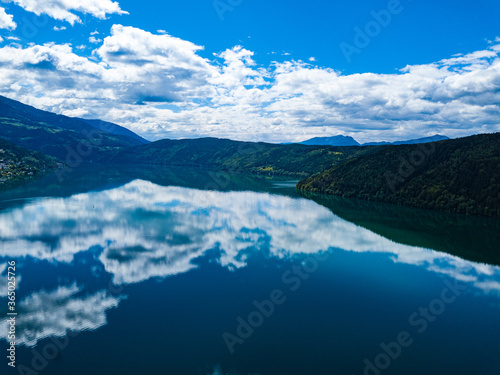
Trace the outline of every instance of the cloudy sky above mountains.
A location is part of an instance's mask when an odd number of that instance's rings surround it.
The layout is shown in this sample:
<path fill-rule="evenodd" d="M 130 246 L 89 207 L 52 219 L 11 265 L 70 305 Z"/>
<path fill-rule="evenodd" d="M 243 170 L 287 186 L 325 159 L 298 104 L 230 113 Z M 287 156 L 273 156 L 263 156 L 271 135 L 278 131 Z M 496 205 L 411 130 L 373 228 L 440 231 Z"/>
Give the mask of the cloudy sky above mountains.
<path fill-rule="evenodd" d="M 46 110 L 71 116 L 108 120 L 125 126 L 149 139 L 211 136 L 245 140 L 260 140 L 273 142 L 300 141 L 314 136 L 349 135 L 362 142 L 369 141 L 407 139 L 439 133 L 454 137 L 478 133 L 500 131 L 500 32 L 497 21 L 500 14 L 499 2 L 481 0 L 477 3 L 444 1 L 438 6 L 427 0 L 417 2 L 406 0 L 341 2 L 337 4 L 323 4 L 318 0 L 307 3 L 295 0 L 277 4 L 262 1 L 216 0 L 178 2 L 89 0 L 1 0 L 0 5 L 0 94 Z"/>

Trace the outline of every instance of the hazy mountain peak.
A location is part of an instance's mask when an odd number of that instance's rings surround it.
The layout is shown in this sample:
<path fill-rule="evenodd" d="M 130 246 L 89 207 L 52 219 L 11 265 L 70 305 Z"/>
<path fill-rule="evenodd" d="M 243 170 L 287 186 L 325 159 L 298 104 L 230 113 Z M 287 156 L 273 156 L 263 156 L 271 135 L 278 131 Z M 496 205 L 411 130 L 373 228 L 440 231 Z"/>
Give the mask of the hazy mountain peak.
<path fill-rule="evenodd" d="M 360 144 L 353 138 L 349 136 L 337 135 L 338 136 L 324 137 L 315 137 L 305 141 L 299 143 L 309 145 L 319 145 L 342 146 L 359 146 Z"/>

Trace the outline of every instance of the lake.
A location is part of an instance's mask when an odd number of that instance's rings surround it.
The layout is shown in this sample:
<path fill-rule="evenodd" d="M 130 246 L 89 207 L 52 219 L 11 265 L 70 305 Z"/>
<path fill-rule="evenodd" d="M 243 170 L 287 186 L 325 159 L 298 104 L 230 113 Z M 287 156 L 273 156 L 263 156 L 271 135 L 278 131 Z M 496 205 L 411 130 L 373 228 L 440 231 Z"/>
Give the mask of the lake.
<path fill-rule="evenodd" d="M 61 375 L 100 374 L 339 374 L 351 375 L 412 374 L 499 374 L 500 365 L 500 253 L 500 220 L 463 216 L 325 196 L 298 194 L 292 181 L 182 168 L 94 167 L 73 171 L 67 180 L 60 182 L 53 175 L 0 194 L 0 332 L 2 353 L 7 353 L 7 262 L 15 260 L 17 280 L 16 303 L 16 370 L 7 366 L 8 359 L 3 354 L 0 373 Z"/>

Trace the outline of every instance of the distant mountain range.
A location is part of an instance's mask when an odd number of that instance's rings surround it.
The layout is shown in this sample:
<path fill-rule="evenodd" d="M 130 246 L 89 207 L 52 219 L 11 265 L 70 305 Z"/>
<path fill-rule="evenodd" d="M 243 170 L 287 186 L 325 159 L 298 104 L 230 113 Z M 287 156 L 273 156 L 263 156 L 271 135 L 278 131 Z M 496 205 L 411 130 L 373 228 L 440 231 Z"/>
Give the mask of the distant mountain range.
<path fill-rule="evenodd" d="M 289 176 L 295 178 L 309 176 L 353 157 L 371 152 L 379 147 L 368 148 L 352 147 L 310 146 L 298 144 L 279 144 L 244 142 L 215 138 L 199 138 L 194 139 L 170 140 L 166 139 L 135 147 L 124 149 L 115 154 L 110 160 L 117 163 L 159 165 L 181 165 L 258 174 Z"/>
<path fill-rule="evenodd" d="M 2 165 L 2 179 L 30 178 L 52 169 L 60 161 L 72 170 L 82 161 L 135 165 L 139 167 L 145 164 L 163 166 L 171 165 L 200 167 L 217 170 L 235 171 L 244 173 L 287 176 L 293 178 L 305 178 L 296 186 L 303 191 L 330 194 L 461 213 L 500 217 L 500 133 L 474 136 L 451 140 L 441 135 L 391 143 L 385 142 L 360 145 L 351 137 L 342 136 L 315 138 L 299 144 L 276 144 L 234 141 L 229 139 L 205 138 L 149 142 L 123 127 L 104 121 L 78 119 L 46 112 L 0 96 L 0 152 L 4 155 Z"/>
<path fill-rule="evenodd" d="M 340 135 L 329 137 L 317 137 L 301 142 L 301 144 L 312 145 L 319 145 L 342 146 L 364 146 L 387 145 L 416 144 L 425 143 L 451 139 L 449 137 L 442 135 L 437 134 L 432 136 L 415 139 L 401 141 L 391 142 L 372 142 L 361 144 L 357 142 L 353 137 Z"/>
<path fill-rule="evenodd" d="M 323 170 L 343 160 L 365 152 L 359 148 L 322 146 L 288 145 L 234 141 L 228 139 L 208 138 L 173 140 L 165 139 L 151 143 L 125 128 L 115 124 L 98 120 L 87 120 L 59 115 L 38 109 L 4 97 L 0 96 L 0 137 L 19 146 L 57 157 L 61 162 L 69 164 L 72 169 L 79 161 L 108 162 L 134 164 L 199 166 L 204 168 L 219 169 L 261 174 L 284 175 L 296 178 L 305 177 Z"/>
<path fill-rule="evenodd" d="M 441 135 L 437 134 L 432 136 L 414 139 L 401 141 L 391 142 L 375 142 L 365 143 L 361 145 L 363 146 L 380 145 L 393 145 L 414 144 L 419 144 L 424 143 L 435 142 L 445 140 L 449 140 L 450 138 L 444 135 Z"/>

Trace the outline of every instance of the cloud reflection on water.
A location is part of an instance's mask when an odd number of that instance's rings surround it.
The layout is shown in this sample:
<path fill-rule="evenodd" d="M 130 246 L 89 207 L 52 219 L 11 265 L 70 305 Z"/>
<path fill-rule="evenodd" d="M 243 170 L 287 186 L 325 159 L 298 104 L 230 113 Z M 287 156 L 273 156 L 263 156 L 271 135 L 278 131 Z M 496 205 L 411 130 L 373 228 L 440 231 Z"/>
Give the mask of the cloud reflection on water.
<path fill-rule="evenodd" d="M 75 331 L 95 330 L 106 324 L 106 310 L 117 307 L 122 297 L 111 296 L 104 290 L 82 297 L 77 294 L 83 289 L 74 284 L 69 286 L 61 286 L 50 292 L 43 290 L 33 293 L 21 301 L 17 307 L 18 314 L 16 326 L 16 341 L 18 345 L 35 346 L 38 341 L 50 337 L 64 337 L 68 331 Z M 0 337 L 7 338 L 8 324 L 3 320 L 0 325 Z"/>
<path fill-rule="evenodd" d="M 207 191 L 172 186 L 166 187 L 141 180 L 136 180 L 121 187 L 108 190 L 75 195 L 67 198 L 52 198 L 39 200 L 0 214 L 0 233 L 3 255 L 13 257 L 30 256 L 51 261 L 71 263 L 75 254 L 97 246 L 103 249 L 99 257 L 107 272 L 112 273 L 114 283 L 118 285 L 136 283 L 155 277 L 164 277 L 186 272 L 195 267 L 192 260 L 215 248 L 221 249 L 219 262 L 222 266 L 236 268 L 245 266 L 245 250 L 252 248 L 263 250 L 268 247 L 271 255 L 282 258 L 301 253 L 306 254 L 338 248 L 348 251 L 389 253 L 394 261 L 421 266 L 431 271 L 446 274 L 460 280 L 474 283 L 479 287 L 488 281 L 488 291 L 499 278 L 499 267 L 471 262 L 452 255 L 423 248 L 396 243 L 338 217 L 326 208 L 306 199 L 252 192 L 229 192 Z"/>
<path fill-rule="evenodd" d="M 296 254 L 309 254 L 336 248 L 348 251 L 386 253 L 396 262 L 410 264 L 466 282 L 485 293 L 500 292 L 500 267 L 468 261 L 455 256 L 428 249 L 396 243 L 338 217 L 326 208 L 310 200 L 253 192 L 229 192 L 207 191 L 171 186 L 165 187 L 141 180 L 136 180 L 123 186 L 109 190 L 80 194 L 65 198 L 39 199 L 0 214 L 1 256 L 13 258 L 29 256 L 51 262 L 71 264 L 76 254 L 96 247 L 103 248 L 97 257 L 116 285 L 134 284 L 155 277 L 161 278 L 184 273 L 198 266 L 192 261 L 215 248 L 219 249 L 217 260 L 221 266 L 236 269 L 246 266 L 247 250 L 268 251 L 270 256 L 281 258 L 290 257 Z M 81 290 L 76 285 L 62 286 L 51 292 L 37 291 L 20 302 L 25 311 L 20 319 L 21 343 L 32 346 L 41 338 L 64 335 L 68 330 L 96 329 L 106 323 L 105 311 L 118 305 L 119 298 L 109 296 L 103 291 L 84 297 L 74 297 Z M 46 316 L 51 318 L 42 318 L 42 311 L 51 311 Z M 85 309 L 89 304 L 96 308 L 91 311 Z"/>

